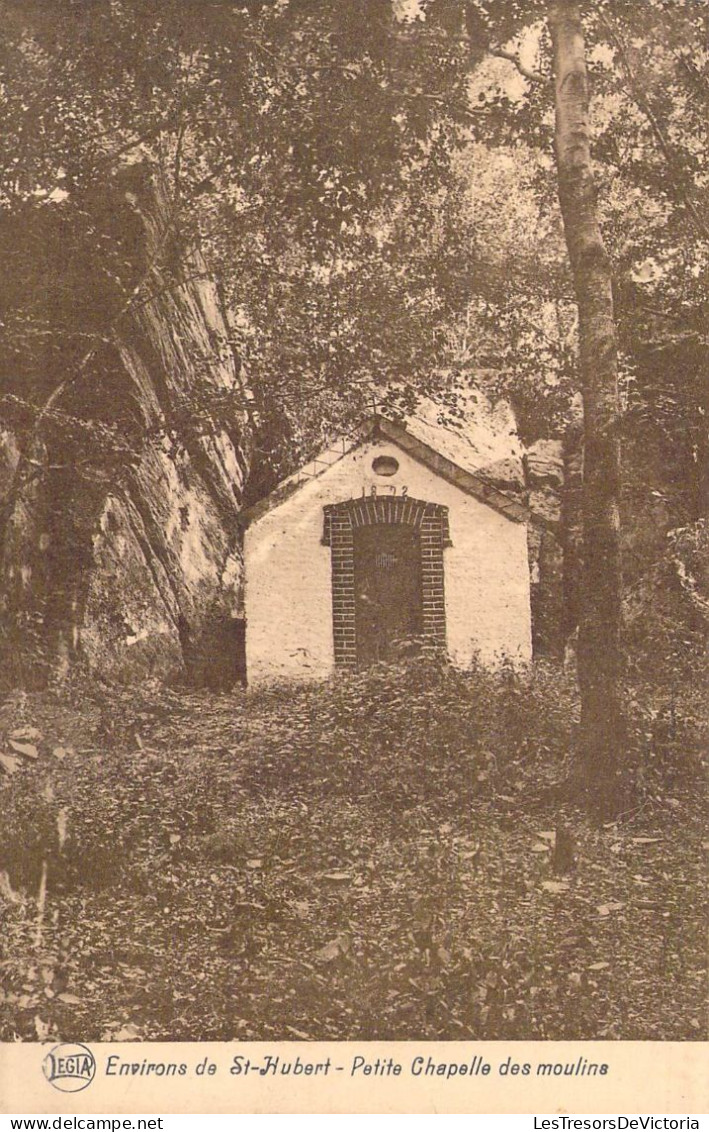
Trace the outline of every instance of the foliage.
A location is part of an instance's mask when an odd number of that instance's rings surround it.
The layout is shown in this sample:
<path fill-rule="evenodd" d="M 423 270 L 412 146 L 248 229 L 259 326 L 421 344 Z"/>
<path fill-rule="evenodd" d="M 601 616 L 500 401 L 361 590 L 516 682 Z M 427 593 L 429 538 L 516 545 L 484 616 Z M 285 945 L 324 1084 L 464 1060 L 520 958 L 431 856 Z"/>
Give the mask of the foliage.
<path fill-rule="evenodd" d="M 544 3 L 428 1 L 408 20 L 386 0 L 371 0 L 346 11 L 330 0 L 315 3 L 189 5 L 139 0 L 84 5 L 10 5 L 3 62 L 8 100 L 0 179 L 9 211 L 51 212 L 60 200 L 111 180 L 116 164 L 148 149 L 164 169 L 180 203 L 180 223 L 207 251 L 233 315 L 234 343 L 248 370 L 261 429 L 261 460 L 271 477 L 285 471 L 330 430 L 345 427 L 394 388 L 432 390 L 441 370 L 469 376 L 494 373 L 494 390 L 514 397 L 525 433 L 534 436 L 562 424 L 576 376 L 573 300 L 562 244 L 553 173 L 549 84 L 530 81 L 515 69 L 515 57 L 549 75 Z M 662 374 L 680 372 L 672 353 L 707 341 L 701 312 L 706 264 L 692 217 L 705 209 L 699 125 L 707 112 L 702 7 L 651 3 L 641 20 L 637 4 L 597 4 L 588 15 L 601 212 L 613 258 L 633 431 L 643 413 L 676 434 L 686 418 L 688 454 L 701 431 L 701 395 L 669 377 L 670 390 L 659 390 L 647 364 L 659 356 Z M 663 144 L 651 122 L 671 107 Z M 698 373 L 701 357 L 680 366 Z"/>
<path fill-rule="evenodd" d="M 3 862 L 16 892 L 4 885 L 1 1026 L 5 1038 L 109 1039 L 360 1038 L 476 1039 L 531 1038 L 700 1038 L 696 1007 L 706 959 L 703 940 L 701 822 L 696 801 L 696 766 L 674 777 L 668 802 L 666 768 L 650 774 L 633 810 L 612 826 L 598 827 L 548 792 L 569 759 L 575 693 L 551 667 L 524 678 L 456 673 L 426 662 L 311 687 L 218 697 L 147 688 L 124 693 L 81 682 L 72 701 L 47 695 L 8 698 L 1 714 L 4 731 L 31 719 L 43 732 L 39 763 L 18 772 L 0 792 Z M 576 868 L 556 874 L 551 846 L 560 822 L 574 833 Z M 48 901 L 38 947 L 36 895 L 41 860 L 48 861 Z M 702 734 L 688 717 L 670 742 L 697 750 Z M 57 815 L 67 810 L 65 848 L 57 848 Z M 659 713 L 654 745 L 663 744 Z"/>

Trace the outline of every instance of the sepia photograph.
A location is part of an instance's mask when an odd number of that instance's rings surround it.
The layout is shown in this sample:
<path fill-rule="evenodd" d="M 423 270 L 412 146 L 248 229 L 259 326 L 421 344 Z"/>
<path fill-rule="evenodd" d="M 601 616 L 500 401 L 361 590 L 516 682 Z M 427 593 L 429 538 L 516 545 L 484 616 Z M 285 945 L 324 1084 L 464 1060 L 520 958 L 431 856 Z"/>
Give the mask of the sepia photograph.
<path fill-rule="evenodd" d="M 329 1074 L 307 1043 L 356 1042 L 359 1078 L 377 1075 L 366 1042 L 706 1042 L 709 683 L 709 3 L 694 0 L 0 0 L 0 1042 L 50 1044 L 80 1059 L 84 1043 L 139 1043 L 135 1058 L 116 1052 L 105 1073 L 180 1076 L 182 1057 L 153 1062 L 147 1043 L 298 1043 L 272 1072 Z M 484 1072 L 468 1052 L 419 1053 L 418 1075 Z M 550 1077 L 604 1076 L 598 1056 L 544 1057 Z M 83 1069 L 55 1055 L 47 1079 Z"/>

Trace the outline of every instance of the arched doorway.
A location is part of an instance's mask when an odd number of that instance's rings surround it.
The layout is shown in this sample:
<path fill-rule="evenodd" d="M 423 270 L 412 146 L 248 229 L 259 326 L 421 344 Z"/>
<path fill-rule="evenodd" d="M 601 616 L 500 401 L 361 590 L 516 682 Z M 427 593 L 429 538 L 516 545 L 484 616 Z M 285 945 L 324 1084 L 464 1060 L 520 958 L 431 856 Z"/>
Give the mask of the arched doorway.
<path fill-rule="evenodd" d="M 355 629 L 358 667 L 364 667 L 374 662 L 391 660 L 405 644 L 411 645 L 423 635 L 420 534 L 416 529 L 407 524 L 377 524 L 354 529 L 354 544 Z"/>
<path fill-rule="evenodd" d="M 450 544 L 447 507 L 405 497 L 380 497 L 372 496 L 326 506 L 323 542 L 331 547 L 333 631 L 335 662 L 339 666 L 363 667 L 380 660 L 391 660 L 405 641 L 423 639 L 444 647 L 446 635 L 443 549 Z"/>

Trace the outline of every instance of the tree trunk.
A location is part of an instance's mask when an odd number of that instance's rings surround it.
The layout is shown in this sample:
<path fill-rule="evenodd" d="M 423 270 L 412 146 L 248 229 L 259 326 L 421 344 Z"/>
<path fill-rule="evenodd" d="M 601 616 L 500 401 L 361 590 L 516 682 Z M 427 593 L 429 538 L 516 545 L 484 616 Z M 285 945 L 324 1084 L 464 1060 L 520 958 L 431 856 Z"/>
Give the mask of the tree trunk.
<path fill-rule="evenodd" d="M 560 205 L 579 312 L 580 364 L 584 413 L 583 532 L 582 590 L 578 650 L 578 672 L 581 695 L 581 737 L 579 771 L 583 786 L 605 812 L 611 812 L 621 800 L 620 780 L 623 745 L 623 732 L 620 696 L 621 650 L 620 459 L 618 419 L 617 350 L 610 265 L 599 227 L 589 141 L 589 100 L 584 41 L 579 4 L 561 1 L 549 5 L 549 24 L 553 43 L 555 90 L 555 141 Z"/>

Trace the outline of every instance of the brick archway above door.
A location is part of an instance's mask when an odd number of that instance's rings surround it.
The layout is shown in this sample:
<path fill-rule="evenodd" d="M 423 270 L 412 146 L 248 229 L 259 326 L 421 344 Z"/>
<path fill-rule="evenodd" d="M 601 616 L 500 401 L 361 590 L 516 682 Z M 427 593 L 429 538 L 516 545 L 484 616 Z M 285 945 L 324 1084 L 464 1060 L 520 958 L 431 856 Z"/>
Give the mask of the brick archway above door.
<path fill-rule="evenodd" d="M 357 625 L 361 629 L 355 586 L 355 546 L 358 530 L 379 525 L 406 527 L 414 534 L 420 557 L 421 633 L 424 638 L 440 647 L 444 647 L 446 638 L 444 574 L 444 548 L 451 545 L 447 506 L 401 496 L 369 496 L 324 506 L 323 543 L 331 548 L 332 574 L 332 603 L 335 664 L 339 666 L 355 667 L 362 656 L 362 648 L 358 650 Z"/>

